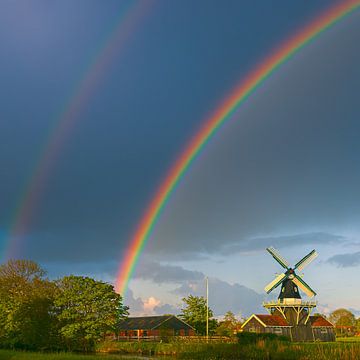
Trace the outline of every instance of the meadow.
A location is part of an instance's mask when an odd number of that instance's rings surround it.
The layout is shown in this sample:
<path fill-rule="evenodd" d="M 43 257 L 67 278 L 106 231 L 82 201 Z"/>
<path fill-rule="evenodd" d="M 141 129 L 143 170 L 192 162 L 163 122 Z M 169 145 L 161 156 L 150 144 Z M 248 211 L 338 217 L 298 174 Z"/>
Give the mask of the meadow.
<path fill-rule="evenodd" d="M 110 342 L 98 350 L 103 353 L 91 355 L 81 355 L 65 353 L 38 353 L 4 350 L 0 350 L 0 360 L 100 360 L 98 359 L 114 360 L 125 359 L 130 360 L 143 358 L 168 359 L 191 359 L 195 360 L 206 359 L 212 360 L 231 359 L 235 359 L 254 360 L 258 359 L 285 360 L 309 360 L 314 359 L 325 360 L 332 359 L 351 360 L 360 359 L 360 341 L 354 338 L 346 338 L 334 343 L 292 343 L 281 341 L 268 341 L 262 339 L 253 344 L 229 343 L 215 343 L 211 344 L 197 343 L 150 343 L 152 342 L 113 343 L 110 348 Z"/>

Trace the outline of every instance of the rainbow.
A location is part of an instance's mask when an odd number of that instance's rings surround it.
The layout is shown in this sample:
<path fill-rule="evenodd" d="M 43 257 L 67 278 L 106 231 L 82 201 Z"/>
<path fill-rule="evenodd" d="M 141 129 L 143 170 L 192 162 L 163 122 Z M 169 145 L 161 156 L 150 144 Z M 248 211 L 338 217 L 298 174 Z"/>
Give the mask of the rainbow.
<path fill-rule="evenodd" d="M 70 133 L 74 128 L 87 104 L 96 91 L 98 85 L 114 59 L 124 48 L 141 21 L 148 13 L 148 9 L 153 5 L 153 1 L 145 1 L 139 0 L 120 10 L 118 18 L 105 40 L 89 63 L 82 75 L 78 80 L 69 98 L 59 115 L 55 117 L 54 123 L 48 134 L 35 163 L 31 168 L 31 173 L 25 184 L 24 189 L 16 204 L 7 236 L 3 258 L 13 257 L 17 252 L 34 216 L 49 178 L 52 170 Z"/>
<path fill-rule="evenodd" d="M 214 135 L 232 116 L 251 94 L 276 70 L 296 53 L 327 29 L 352 12 L 360 6 L 360 1 L 346 0 L 332 7 L 291 38 L 271 54 L 242 81 L 230 94 L 222 104 L 204 124 L 198 133 L 194 136 L 168 173 L 149 205 L 140 221 L 120 264 L 116 280 L 116 288 L 119 293 L 124 294 L 140 255 L 150 237 L 159 218 L 171 195 L 198 155 Z"/>

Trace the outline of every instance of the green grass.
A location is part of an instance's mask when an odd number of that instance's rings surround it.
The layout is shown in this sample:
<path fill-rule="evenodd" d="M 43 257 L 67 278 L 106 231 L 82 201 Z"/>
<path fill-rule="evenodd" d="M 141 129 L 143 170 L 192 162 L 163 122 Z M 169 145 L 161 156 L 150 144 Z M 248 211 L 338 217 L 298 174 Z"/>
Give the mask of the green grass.
<path fill-rule="evenodd" d="M 355 337 L 337 337 L 336 340 L 338 342 L 360 342 L 360 336 L 355 336 L 357 337 L 353 336 Z"/>
<path fill-rule="evenodd" d="M 102 359 L 111 360 L 120 360 L 122 356 L 127 354 L 138 359 L 140 355 L 147 356 L 152 355 L 159 356 L 166 355 L 170 358 L 190 360 L 224 360 L 229 359 L 233 360 L 237 359 L 248 360 L 311 360 L 315 359 L 320 360 L 351 360 L 360 359 L 360 343 L 357 339 L 353 342 L 313 343 L 291 343 L 282 341 L 261 339 L 253 344 L 229 343 L 185 343 L 179 342 L 175 343 L 127 342 L 107 342 L 101 345 L 98 350 L 105 352 L 116 352 L 121 355 L 105 355 Z M 0 350 L 0 360 L 98 360 L 103 357 L 100 355 L 80 355 L 63 353 L 55 354 L 45 354 L 37 353 Z"/>
<path fill-rule="evenodd" d="M 194 360 L 201 359 L 219 359 L 250 359 L 295 360 L 310 360 L 314 359 L 325 360 L 331 359 L 348 360 L 360 359 L 360 342 L 307 343 L 293 343 L 275 340 L 260 339 L 255 343 L 222 343 L 184 343 L 180 342 L 167 344 L 163 343 L 139 342 L 108 342 L 103 344 L 99 350 L 129 354 L 133 353 L 145 355 L 164 355 L 173 356 L 180 359 L 190 359 Z"/>
<path fill-rule="evenodd" d="M 121 357 L 114 355 L 108 355 L 105 357 L 98 355 L 82 355 L 66 353 L 48 353 L 50 354 L 45 353 L 27 352 L 7 350 L 0 350 L 0 360 L 100 360 L 103 358 L 107 360 L 119 360 Z M 138 357 L 134 356 L 133 358 L 129 357 L 125 358 L 128 360 L 138 360 Z"/>

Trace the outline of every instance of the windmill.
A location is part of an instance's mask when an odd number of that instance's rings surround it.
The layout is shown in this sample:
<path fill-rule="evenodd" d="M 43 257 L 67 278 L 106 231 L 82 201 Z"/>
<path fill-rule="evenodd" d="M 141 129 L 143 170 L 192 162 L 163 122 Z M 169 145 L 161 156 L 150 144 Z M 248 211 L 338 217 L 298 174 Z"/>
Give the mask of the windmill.
<path fill-rule="evenodd" d="M 310 316 L 317 303 L 312 298 L 316 295 L 315 291 L 304 281 L 299 273 L 319 255 L 313 250 L 305 256 L 292 267 L 288 263 L 275 248 L 270 247 L 266 249 L 285 271 L 277 276 L 264 288 L 268 294 L 281 285 L 281 289 L 278 298 L 270 301 L 264 301 L 263 305 L 270 314 L 253 314 L 246 320 L 242 326 L 243 331 L 262 333 L 270 333 L 289 337 L 291 341 L 335 341 L 335 327 L 321 315 Z M 308 297 L 302 300 L 299 292 L 300 288 Z"/>
<path fill-rule="evenodd" d="M 317 252 L 313 250 L 299 261 L 297 262 L 293 268 L 290 267 L 288 262 L 281 256 L 277 250 L 272 247 L 266 249 L 279 264 L 285 269 L 284 273 L 280 274 L 271 282 L 265 287 L 265 291 L 269 294 L 273 290 L 281 284 L 282 285 L 280 293 L 278 299 L 301 299 L 299 288 L 310 298 L 316 295 L 315 291 L 298 275 L 297 276 L 296 271 L 301 271 L 308 265 L 318 256 Z"/>
<path fill-rule="evenodd" d="M 311 338 L 311 329 L 308 323 L 309 318 L 312 311 L 316 306 L 316 302 L 309 300 L 302 300 L 299 292 L 299 288 L 310 298 L 314 297 L 317 293 L 296 273 L 303 270 L 308 265 L 318 256 L 317 252 L 313 250 L 294 265 L 294 267 L 290 267 L 289 262 L 284 259 L 276 249 L 270 247 L 266 249 L 272 256 L 285 270 L 266 286 L 265 290 L 268 294 L 281 285 L 280 293 L 277 300 L 266 302 L 262 305 L 273 315 L 278 315 L 283 317 L 292 327 L 293 337 L 299 339 Z"/>

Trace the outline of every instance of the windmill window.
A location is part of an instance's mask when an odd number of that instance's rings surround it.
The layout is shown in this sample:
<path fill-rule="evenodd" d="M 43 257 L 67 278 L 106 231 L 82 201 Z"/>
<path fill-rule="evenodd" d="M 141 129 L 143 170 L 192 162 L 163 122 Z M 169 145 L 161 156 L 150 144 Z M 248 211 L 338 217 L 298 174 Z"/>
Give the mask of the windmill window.
<path fill-rule="evenodd" d="M 282 292 L 286 291 L 285 290 L 285 288 L 282 288 Z"/>
<path fill-rule="evenodd" d="M 294 291 L 297 292 L 299 290 L 295 287 L 294 286 Z"/>

